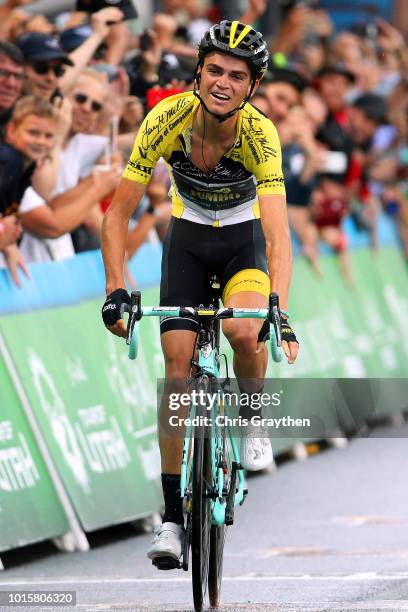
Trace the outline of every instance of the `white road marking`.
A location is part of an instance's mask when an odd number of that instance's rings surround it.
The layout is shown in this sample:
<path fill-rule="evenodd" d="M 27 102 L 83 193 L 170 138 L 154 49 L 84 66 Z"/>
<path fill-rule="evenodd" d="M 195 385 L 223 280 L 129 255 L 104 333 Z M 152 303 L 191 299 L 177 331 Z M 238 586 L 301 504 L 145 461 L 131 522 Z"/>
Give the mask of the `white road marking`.
<path fill-rule="evenodd" d="M 297 575 L 295 574 L 262 574 L 259 575 L 250 573 L 236 576 L 224 576 L 223 581 L 228 582 L 255 581 L 328 581 L 395 580 L 408 580 L 408 572 L 400 572 L 384 574 L 373 572 L 361 572 L 361 573 L 330 575 L 306 574 Z M 190 583 L 191 577 L 173 577 L 169 578 L 159 577 L 133 578 L 132 577 L 102 578 L 93 578 L 71 577 L 62 579 L 51 579 L 9 580 L 0 580 L 0 587 L 9 586 L 61 585 L 104 584 L 127 584 L 181 582 Z"/>
<path fill-rule="evenodd" d="M 408 610 L 408 602 L 400 600 L 375 600 L 364 602 L 331 601 L 309 602 L 299 602 L 295 601 L 285 602 L 261 602 L 257 603 L 253 602 L 250 605 L 241 603 L 221 603 L 221 609 L 246 610 L 275 610 L 281 612 L 285 610 L 291 611 L 296 610 L 319 612 L 336 611 L 355 611 L 360 612 L 363 610 L 394 610 L 392 611 Z M 118 605 L 123 611 L 128 609 L 134 612 L 141 612 L 145 610 L 155 610 L 169 612 L 178 612 L 192 610 L 188 607 L 184 607 L 179 604 L 163 604 L 156 608 L 152 608 L 151 604 L 143 605 L 133 602 L 121 602 L 119 603 L 109 602 L 104 603 L 88 604 L 77 604 L 76 607 L 87 611 L 118 609 Z"/>

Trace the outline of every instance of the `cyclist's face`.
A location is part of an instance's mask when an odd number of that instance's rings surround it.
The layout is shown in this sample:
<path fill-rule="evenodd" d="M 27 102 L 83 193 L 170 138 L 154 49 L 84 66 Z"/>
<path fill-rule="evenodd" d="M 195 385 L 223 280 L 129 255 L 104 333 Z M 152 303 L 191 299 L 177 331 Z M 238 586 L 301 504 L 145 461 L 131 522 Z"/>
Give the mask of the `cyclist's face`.
<path fill-rule="evenodd" d="M 201 71 L 200 86 L 200 94 L 209 110 L 218 114 L 224 114 L 238 107 L 249 93 L 251 82 L 251 75 L 249 67 L 245 61 L 231 56 L 219 53 L 211 53 L 206 57 Z"/>

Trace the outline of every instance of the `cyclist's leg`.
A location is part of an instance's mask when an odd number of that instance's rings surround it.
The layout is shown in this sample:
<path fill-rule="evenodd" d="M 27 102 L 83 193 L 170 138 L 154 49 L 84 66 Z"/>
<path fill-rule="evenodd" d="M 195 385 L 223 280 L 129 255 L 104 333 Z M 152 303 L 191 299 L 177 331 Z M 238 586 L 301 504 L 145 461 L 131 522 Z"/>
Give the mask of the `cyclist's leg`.
<path fill-rule="evenodd" d="M 162 474 L 180 474 L 180 470 L 183 442 L 182 429 L 171 432 L 167 426 L 170 415 L 183 417 L 187 416 L 188 408 L 181 406 L 176 410 L 171 410 L 169 406 L 169 393 L 183 394 L 187 392 L 187 380 L 190 374 L 191 360 L 196 336 L 196 332 L 178 329 L 165 332 L 161 336 L 161 341 L 165 362 L 165 374 L 166 384 L 162 402 L 160 408 L 160 419 L 163 426 L 159 439 L 161 458 Z"/>
<path fill-rule="evenodd" d="M 222 281 L 224 304 L 228 307 L 244 307 L 263 308 L 267 306 L 270 288 L 265 251 L 265 243 L 259 222 L 254 222 L 246 243 L 226 268 Z M 234 370 L 241 392 L 250 395 L 262 393 L 268 357 L 264 342 L 258 342 L 258 336 L 263 324 L 262 320 L 250 319 L 228 319 L 223 322 L 223 330 L 234 351 Z M 271 446 L 269 440 L 261 429 L 249 427 L 242 431 L 240 452 L 242 465 L 248 469 L 254 470 L 263 469 L 272 463 L 273 459 Z M 241 405 L 240 416 L 250 421 L 254 416 L 261 416 L 261 409 L 252 410 L 252 400 L 247 404 Z M 259 396 L 254 405 L 259 406 Z M 248 226 L 244 230 L 248 232 Z"/>
<path fill-rule="evenodd" d="M 197 241 L 200 235 L 196 224 L 181 219 L 172 219 L 164 245 L 162 261 L 162 271 L 160 291 L 160 306 L 196 306 L 208 300 L 208 275 L 205 267 L 197 256 Z M 162 346 L 165 363 L 165 391 L 161 405 L 161 421 L 164 425 L 170 415 L 177 412 L 169 410 L 169 392 L 183 393 L 187 390 L 186 381 L 190 374 L 190 367 L 196 334 L 199 328 L 197 321 L 192 317 L 191 319 L 170 317 L 166 317 L 161 320 L 160 326 Z M 170 436 L 160 436 L 160 448 L 163 474 L 180 474 L 180 468 L 183 439 L 179 432 L 172 436 L 170 430 Z"/>
<path fill-rule="evenodd" d="M 224 305 L 228 307 L 246 307 L 263 308 L 267 306 L 270 288 L 269 278 L 267 274 L 266 247 L 261 225 L 259 219 L 252 222 L 237 225 L 241 242 L 239 251 L 235 253 L 226 267 L 222 278 L 223 298 Z M 267 354 L 264 343 L 258 343 L 258 334 L 261 329 L 263 322 L 257 319 L 228 319 L 223 322 L 223 331 L 230 343 L 234 351 L 234 371 L 238 379 L 259 379 L 262 386 L 267 364 Z"/>
<path fill-rule="evenodd" d="M 233 365 L 235 374 L 238 379 L 255 379 L 260 381 L 258 389 L 253 389 L 257 392 L 261 386 L 266 372 L 268 356 L 264 342 L 258 342 L 258 336 L 264 321 L 257 319 L 228 319 L 223 322 L 223 331 L 229 342 L 234 352 L 234 356 Z M 266 308 L 268 301 L 265 295 L 256 292 L 248 291 L 241 292 L 232 294 L 225 299 L 225 306 L 233 308 Z"/>
<path fill-rule="evenodd" d="M 148 556 L 156 562 L 158 566 L 167 569 L 175 566 L 166 562 L 166 558 L 176 560 L 181 556 L 183 538 L 182 525 L 183 521 L 182 500 L 180 493 L 180 472 L 184 433 L 184 428 L 170 427 L 169 414 L 182 417 L 187 415 L 188 407 L 181 407 L 176 411 L 169 409 L 169 393 L 183 393 L 187 391 L 186 379 L 189 378 L 191 361 L 198 325 L 194 319 L 180 319 L 169 317 L 162 319 L 160 327 L 163 353 L 165 361 L 165 380 L 164 391 L 160 407 L 159 430 L 159 441 L 162 469 L 162 483 L 165 506 L 163 524 L 159 529 L 148 552 Z M 160 300 L 161 306 L 193 306 L 205 302 L 208 291 L 206 271 L 194 251 L 194 224 L 180 220 L 173 219 L 170 224 L 163 249 Z"/>

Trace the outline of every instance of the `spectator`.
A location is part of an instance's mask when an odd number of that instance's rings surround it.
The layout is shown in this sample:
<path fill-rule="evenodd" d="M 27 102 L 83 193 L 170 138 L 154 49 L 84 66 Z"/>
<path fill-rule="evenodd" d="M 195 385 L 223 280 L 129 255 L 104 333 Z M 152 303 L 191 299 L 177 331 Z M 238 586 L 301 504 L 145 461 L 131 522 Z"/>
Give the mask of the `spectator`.
<path fill-rule="evenodd" d="M 108 7 L 94 13 L 91 18 L 91 31 L 88 37 L 69 56 L 64 50 L 59 40 L 52 35 L 40 32 L 28 32 L 21 35 L 15 42 L 22 52 L 27 63 L 25 88 L 27 92 L 48 100 L 58 92 L 65 94 L 75 83 L 78 77 L 105 39 L 109 37 L 113 29 L 123 26 L 127 33 L 127 27 L 123 24 L 119 24 L 123 16 L 121 11 L 114 7 Z M 119 45 L 122 49 L 123 40 L 129 40 L 122 31 L 122 40 L 115 39 L 109 60 L 113 62 L 115 58 L 119 62 L 121 58 L 121 53 L 118 49 Z"/>
<path fill-rule="evenodd" d="M 159 10 L 167 16 L 171 16 L 176 24 L 176 30 L 178 34 L 184 34 L 186 41 L 194 48 L 196 48 L 202 37 L 209 28 L 211 24 L 203 10 L 203 4 L 197 0 L 190 0 L 186 2 L 185 0 L 164 0 L 160 4 Z"/>
<path fill-rule="evenodd" d="M 23 57 L 19 49 L 14 45 L 4 41 L 0 41 L 0 140 L 4 140 L 4 127 L 11 117 L 13 107 L 22 91 L 24 72 L 24 62 Z"/>
<path fill-rule="evenodd" d="M 375 94 L 366 94 L 357 98 L 349 110 L 350 122 L 353 136 L 361 166 L 360 183 L 365 190 L 372 198 L 376 198 L 387 213 L 395 217 L 405 245 L 406 209 L 406 201 L 397 195 L 395 189 L 398 177 L 398 169 L 400 161 L 400 147 L 401 143 L 396 127 L 389 125 L 387 114 L 388 110 L 385 99 Z"/>
<path fill-rule="evenodd" d="M 361 41 L 357 35 L 350 32 L 342 32 L 337 35 L 332 43 L 330 48 L 329 63 L 335 65 L 339 63 L 344 65 L 346 69 L 353 73 L 357 77 L 361 71 L 361 68 L 363 60 L 363 46 Z"/>
<path fill-rule="evenodd" d="M 146 95 L 148 90 L 155 86 L 164 87 L 169 85 L 173 80 L 180 81 L 192 82 L 197 53 L 195 49 L 184 45 L 185 51 L 183 60 L 180 46 L 176 49 L 173 42 L 175 25 L 173 18 L 165 15 L 157 15 L 153 23 L 153 28 L 148 30 L 140 40 L 140 53 L 126 62 L 126 68 L 130 81 L 130 94 L 140 97 L 146 102 Z"/>
<path fill-rule="evenodd" d="M 26 73 L 25 90 L 26 92 L 44 100 L 50 100 L 52 96 L 58 89 L 58 84 L 59 78 L 65 73 L 65 66 L 72 66 L 73 62 L 64 51 L 55 37 L 41 33 L 27 33 L 16 39 L 16 44 L 23 54 L 26 64 Z"/>
<path fill-rule="evenodd" d="M 264 92 L 258 89 L 256 93 L 252 96 L 250 102 L 261 112 L 266 116 L 269 117 L 271 111 L 269 103 L 267 98 Z"/>
<path fill-rule="evenodd" d="M 324 102 L 328 106 L 329 114 L 340 126 L 344 125 L 345 119 L 345 109 L 350 89 L 355 83 L 356 79 L 352 71 L 347 68 L 345 64 L 339 63 L 327 64 L 320 69 L 316 76 L 317 88 Z"/>
<path fill-rule="evenodd" d="M 46 201 L 51 200 L 51 210 L 53 198 L 65 194 L 66 198 L 62 201 L 64 206 L 74 204 L 77 192 L 76 188 L 81 179 L 89 177 L 98 161 L 108 150 L 109 141 L 107 137 L 95 133 L 100 115 L 103 109 L 108 91 L 107 85 L 102 75 L 89 68 L 80 75 L 76 86 L 67 97 L 67 102 L 71 104 L 72 119 L 61 147 L 56 153 L 59 162 L 55 167 L 56 174 L 52 190 L 47 197 L 42 198 L 32 188 L 25 195 L 21 211 L 30 213 L 30 217 L 22 216 L 23 227 L 31 233 L 24 236 L 22 243 L 22 251 L 29 259 L 40 254 L 42 262 L 47 254 L 43 244 L 38 244 L 44 238 L 48 239 L 61 236 L 62 228 L 66 233 L 67 221 L 75 243 L 82 245 L 81 250 L 85 248 L 96 248 L 99 243 L 99 229 L 102 221 L 102 217 L 94 191 L 94 184 L 85 182 L 80 192 L 84 203 L 76 208 L 68 209 L 69 218 L 65 217 L 62 226 L 49 209 Z M 52 258 L 58 258 L 73 253 L 72 239 L 66 235 L 61 241 L 55 243 L 47 242 L 47 247 L 51 244 Z M 106 184 L 111 186 L 115 184 L 111 176 L 112 171 L 116 177 L 118 170 L 105 168 L 106 176 Z M 99 182 L 103 182 L 104 172 L 98 172 L 95 176 Z M 82 223 L 92 231 L 78 228 Z M 104 191 L 103 198 L 108 195 L 110 191 Z"/>
<path fill-rule="evenodd" d="M 349 285 L 354 285 L 350 259 L 347 247 L 347 237 L 342 227 L 342 221 L 348 212 L 348 204 L 344 197 L 344 191 L 341 185 L 333 181 L 322 181 L 319 188 L 315 189 L 313 193 L 312 206 L 312 217 L 319 231 L 320 236 L 333 250 L 338 255 L 340 266 L 345 282 Z"/>
<path fill-rule="evenodd" d="M 120 171 L 115 167 L 102 173 L 95 173 L 84 179 L 76 186 L 53 198 L 47 204 L 31 187 L 27 190 L 21 204 L 20 211 L 21 222 L 25 231 L 21 243 L 21 252 L 26 262 L 40 262 L 65 259 L 75 254 L 70 233 L 89 217 L 90 212 L 96 207 L 101 200 L 114 190 L 119 179 Z"/>
<path fill-rule="evenodd" d="M 10 216 L 0 217 L 0 251 L 12 244 L 16 242 L 19 238 L 22 230 L 21 225 L 17 219 L 15 215 L 8 215 Z"/>
<path fill-rule="evenodd" d="M 386 102 L 384 98 L 375 94 L 365 94 L 356 99 L 352 104 L 348 110 L 352 137 L 355 144 L 364 152 L 369 153 L 374 147 L 380 145 L 379 141 L 382 135 L 388 139 L 382 144 L 384 148 L 391 144 L 397 132 L 392 128 L 387 130 L 388 138 L 385 135 L 385 131 L 380 128 L 388 123 Z"/>
<path fill-rule="evenodd" d="M 10 122 L 7 126 L 6 135 L 7 143 L 0 145 L 0 180 L 2 197 L 0 211 L 4 216 L 17 213 L 23 195 L 26 188 L 31 185 L 32 178 L 37 162 L 40 162 L 49 155 L 54 143 L 57 130 L 57 114 L 52 105 L 45 101 L 30 96 L 21 99 L 16 105 Z"/>
<path fill-rule="evenodd" d="M 102 75 L 91 68 L 87 68 L 79 77 L 75 85 L 68 94 L 68 98 L 72 105 L 72 123 L 70 136 L 80 133 L 85 134 L 96 134 L 100 117 L 104 109 L 108 93 L 108 86 L 106 81 Z"/>
<path fill-rule="evenodd" d="M 7 143 L 0 146 L 0 182 L 2 196 L 0 210 L 0 214 L 5 217 L 17 213 L 25 190 L 30 186 L 37 162 L 41 162 L 50 152 L 53 146 L 57 130 L 57 115 L 52 105 L 42 100 L 31 97 L 27 97 L 20 100 L 15 106 L 11 120 L 7 126 L 6 135 Z M 29 275 L 17 244 L 13 243 L 3 249 L 7 264 L 15 282 L 19 284 L 18 268 L 22 269 L 28 278 Z"/>
<path fill-rule="evenodd" d="M 269 118 L 274 122 L 278 129 L 281 122 L 285 120 L 290 109 L 300 103 L 300 96 L 302 92 L 308 84 L 306 78 L 294 67 L 290 65 L 283 67 L 279 67 L 271 63 L 269 68 L 263 80 L 265 81 L 260 90 L 266 98 L 269 104 L 270 111 Z"/>
<path fill-rule="evenodd" d="M 280 124 L 280 136 L 282 147 L 283 169 L 285 180 L 289 222 L 302 247 L 302 252 L 311 264 L 313 269 L 317 274 L 321 274 L 318 262 L 319 251 L 318 246 L 318 234 L 316 226 L 311 220 L 311 214 L 310 209 L 312 192 L 316 184 L 316 175 L 322 164 L 322 154 L 314 137 L 315 126 L 310 120 L 304 108 L 297 106 L 290 110 L 285 121 Z M 321 110 L 316 106 L 319 102 L 315 102 L 315 111 Z"/>

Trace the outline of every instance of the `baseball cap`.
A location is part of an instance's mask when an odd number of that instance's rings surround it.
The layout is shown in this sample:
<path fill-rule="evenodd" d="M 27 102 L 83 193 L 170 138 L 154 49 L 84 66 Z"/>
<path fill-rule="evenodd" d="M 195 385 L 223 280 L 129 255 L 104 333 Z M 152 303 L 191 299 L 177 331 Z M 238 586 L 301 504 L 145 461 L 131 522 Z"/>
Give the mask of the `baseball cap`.
<path fill-rule="evenodd" d="M 322 67 L 318 72 L 316 76 L 319 79 L 325 76 L 329 75 L 338 74 L 343 76 L 351 83 L 355 83 L 355 75 L 348 69 L 346 65 L 340 62 L 333 64 L 329 64 Z"/>
<path fill-rule="evenodd" d="M 92 31 L 92 27 L 87 24 L 83 24 L 65 30 L 60 33 L 59 39 L 61 46 L 65 52 L 69 53 L 79 47 L 91 35 Z"/>
<path fill-rule="evenodd" d="M 25 60 L 34 61 L 49 61 L 57 59 L 67 65 L 73 65 L 73 63 L 62 47 L 58 39 L 50 35 L 38 32 L 30 32 L 22 35 L 16 39 L 15 44 L 23 53 Z"/>
<path fill-rule="evenodd" d="M 385 99 L 379 95 L 371 93 L 367 93 L 360 96 L 353 101 L 352 106 L 361 110 L 367 118 L 379 124 L 383 123 L 387 123 L 387 104 Z"/>

